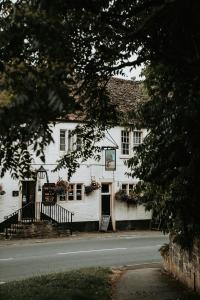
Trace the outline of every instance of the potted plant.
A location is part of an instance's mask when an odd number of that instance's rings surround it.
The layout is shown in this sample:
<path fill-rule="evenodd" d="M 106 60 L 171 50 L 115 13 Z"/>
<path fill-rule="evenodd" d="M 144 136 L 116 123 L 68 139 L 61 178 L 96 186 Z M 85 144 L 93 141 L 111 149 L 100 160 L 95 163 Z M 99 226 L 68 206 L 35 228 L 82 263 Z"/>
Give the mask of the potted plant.
<path fill-rule="evenodd" d="M 67 181 L 61 180 L 59 179 L 56 184 L 55 186 L 55 190 L 58 195 L 62 195 L 66 193 L 69 189 L 69 183 Z"/>
<path fill-rule="evenodd" d="M 126 197 L 128 196 L 124 190 L 121 189 L 115 193 L 115 200 L 124 202 L 125 200 L 126 202 Z"/>
<path fill-rule="evenodd" d="M 94 180 L 92 180 L 90 185 L 86 186 L 85 187 L 85 194 L 88 195 L 94 191 L 95 190 L 100 188 L 101 186 L 99 183 Z"/>
<path fill-rule="evenodd" d="M 120 189 L 117 193 L 116 191 L 115 198 L 118 202 L 119 201 L 127 203 L 129 205 L 135 205 L 135 207 L 138 203 L 138 200 L 134 192 L 135 191 L 131 191 L 129 195 L 124 190 Z"/>
<path fill-rule="evenodd" d="M 87 186 L 85 186 L 85 194 L 88 195 L 92 192 L 93 192 L 94 189 L 93 189 L 91 185 Z"/>

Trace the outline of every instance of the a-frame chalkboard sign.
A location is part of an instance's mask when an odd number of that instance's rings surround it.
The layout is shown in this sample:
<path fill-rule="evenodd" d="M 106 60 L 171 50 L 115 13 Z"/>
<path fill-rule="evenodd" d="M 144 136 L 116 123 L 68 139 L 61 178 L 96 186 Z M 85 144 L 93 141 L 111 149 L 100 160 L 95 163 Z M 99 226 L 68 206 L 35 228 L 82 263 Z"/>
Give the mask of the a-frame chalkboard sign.
<path fill-rule="evenodd" d="M 107 231 L 108 229 L 109 224 L 110 220 L 110 215 L 102 215 L 101 224 L 100 225 L 100 229 L 98 230 L 103 231 Z"/>

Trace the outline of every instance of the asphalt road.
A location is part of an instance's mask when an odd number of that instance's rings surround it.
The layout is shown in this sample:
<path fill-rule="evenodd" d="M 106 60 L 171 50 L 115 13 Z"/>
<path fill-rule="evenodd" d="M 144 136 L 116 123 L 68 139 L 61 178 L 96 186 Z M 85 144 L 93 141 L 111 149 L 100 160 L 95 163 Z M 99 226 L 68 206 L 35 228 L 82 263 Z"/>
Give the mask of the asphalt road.
<path fill-rule="evenodd" d="M 84 237 L 85 238 L 59 239 L 52 241 L 40 241 L 24 243 L 23 241 L 10 244 L 11 245 L 0 245 L 0 283 L 15 280 L 17 280 L 41 274 L 63 271 L 85 267 L 98 266 L 109 266 L 114 267 L 134 265 L 139 264 L 160 262 L 161 258 L 158 250 L 160 246 L 167 242 L 168 238 L 160 234 L 156 235 L 151 235 L 151 233 L 145 236 L 123 235 L 105 237 L 97 235 L 92 238 Z"/>

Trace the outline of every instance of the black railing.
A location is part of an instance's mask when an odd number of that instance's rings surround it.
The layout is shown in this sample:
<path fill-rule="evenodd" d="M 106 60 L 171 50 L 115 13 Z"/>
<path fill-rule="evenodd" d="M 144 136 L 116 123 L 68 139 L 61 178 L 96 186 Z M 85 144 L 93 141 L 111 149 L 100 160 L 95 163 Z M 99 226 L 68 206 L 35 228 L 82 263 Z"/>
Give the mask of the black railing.
<path fill-rule="evenodd" d="M 69 229 L 72 235 L 72 225 L 73 213 L 64 208 L 57 204 L 52 205 L 48 205 L 43 203 L 32 203 L 30 202 L 21 208 L 6 217 L 4 221 L 0 225 L 0 232 L 5 232 L 6 239 L 13 234 L 19 232 L 23 224 L 27 224 L 39 222 L 41 220 L 49 220 L 54 223 L 58 223 L 59 224 L 64 225 L 64 228 Z"/>
<path fill-rule="evenodd" d="M 29 203 L 27 204 L 21 208 L 12 213 L 5 217 L 4 216 L 4 221 L 0 223 L 0 232 L 3 232 L 6 227 L 10 227 L 8 226 L 15 223 L 18 223 L 19 218 L 21 218 L 18 216 L 22 216 L 22 211 L 31 205 L 33 203 Z"/>
<path fill-rule="evenodd" d="M 37 203 L 36 208 L 36 216 L 40 211 L 40 218 L 42 219 L 46 219 L 46 217 L 53 221 L 54 222 L 60 224 L 68 224 L 69 230 L 70 228 L 70 232 L 72 235 L 72 222 L 73 216 L 74 214 L 61 206 L 57 204 L 52 205 L 48 205 L 43 203 Z"/>
<path fill-rule="evenodd" d="M 21 208 L 12 213 L 5 217 L 4 216 L 5 221 L 3 222 L 5 222 L 10 218 L 11 218 L 16 215 L 20 215 L 18 214 L 22 213 L 22 211 L 28 207 L 29 207 L 34 203 L 31 202 L 25 205 Z"/>
<path fill-rule="evenodd" d="M 16 233 L 16 229 L 19 222 L 22 222 L 23 217 L 25 212 L 29 211 L 30 216 L 31 215 L 30 211 L 33 210 L 34 203 L 32 203 L 30 202 L 14 212 L 9 215 L 5 217 L 4 216 L 4 221 L 0 223 L 0 232 L 5 232 L 5 237 L 8 238 L 12 233 Z M 32 219 L 31 220 L 32 222 Z"/>

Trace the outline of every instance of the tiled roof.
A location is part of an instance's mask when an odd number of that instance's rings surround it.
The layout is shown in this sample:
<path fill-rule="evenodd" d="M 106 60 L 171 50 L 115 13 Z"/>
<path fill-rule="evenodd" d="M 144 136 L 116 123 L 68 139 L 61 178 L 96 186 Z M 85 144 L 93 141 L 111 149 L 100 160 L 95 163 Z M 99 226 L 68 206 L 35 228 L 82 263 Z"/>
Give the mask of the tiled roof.
<path fill-rule="evenodd" d="M 140 81 L 127 80 L 113 77 L 111 77 L 107 84 L 107 90 L 110 97 L 110 101 L 115 107 L 118 112 L 126 115 L 126 114 L 132 110 L 140 103 L 147 100 L 147 96 L 145 95 L 143 87 L 143 83 Z M 82 121 L 86 118 L 85 117 L 83 113 L 78 111 L 76 113 L 70 114 L 67 115 L 65 120 L 72 121 Z"/>
<path fill-rule="evenodd" d="M 147 98 L 145 95 L 143 88 L 143 83 L 140 81 L 126 80 L 112 77 L 109 81 L 107 85 L 108 92 L 110 96 L 111 103 L 115 105 L 116 105 L 116 109 L 120 112 L 124 113 L 128 112 L 136 107 L 138 103 L 140 103 L 146 100 Z"/>

